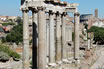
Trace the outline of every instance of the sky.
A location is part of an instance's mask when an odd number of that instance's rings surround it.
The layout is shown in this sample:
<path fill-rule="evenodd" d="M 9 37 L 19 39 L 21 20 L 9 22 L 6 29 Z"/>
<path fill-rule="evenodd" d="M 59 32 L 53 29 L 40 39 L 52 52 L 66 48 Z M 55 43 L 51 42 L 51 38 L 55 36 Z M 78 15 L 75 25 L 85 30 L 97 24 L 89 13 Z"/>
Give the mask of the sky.
<path fill-rule="evenodd" d="M 69 3 L 79 3 L 79 7 L 78 7 L 81 14 L 94 14 L 94 11 L 97 7 L 99 11 L 99 16 L 100 18 L 104 18 L 104 0 L 63 0 L 61 1 L 65 1 Z M 22 15 L 20 9 L 19 11 L 20 5 L 20 0 L 1 0 L 0 5 L 0 15 L 14 16 L 21 16 Z"/>

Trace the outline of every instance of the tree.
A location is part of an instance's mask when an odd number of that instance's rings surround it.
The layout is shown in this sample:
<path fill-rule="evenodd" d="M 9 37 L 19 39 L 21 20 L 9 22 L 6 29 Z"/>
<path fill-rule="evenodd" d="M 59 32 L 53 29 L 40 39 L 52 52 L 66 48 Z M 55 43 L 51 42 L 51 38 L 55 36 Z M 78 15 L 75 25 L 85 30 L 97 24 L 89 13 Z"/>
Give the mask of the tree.
<path fill-rule="evenodd" d="M 101 44 L 103 44 L 104 42 L 104 28 L 94 26 L 92 27 L 87 31 L 89 32 L 93 32 L 94 34 L 94 38 L 95 44 L 97 42 Z"/>
<path fill-rule="evenodd" d="M 8 23 L 4 23 L 1 25 L 6 26 L 11 25 L 15 25 L 15 23 L 10 22 Z"/>
<path fill-rule="evenodd" d="M 21 23 L 18 24 L 20 25 L 14 26 L 15 27 L 11 30 L 13 31 L 9 31 L 11 32 L 6 36 L 7 37 L 2 40 L 3 42 L 7 41 L 8 42 L 15 42 L 16 44 L 20 44 L 18 43 L 23 41 L 22 37 L 23 39 L 23 31 L 22 33 L 23 29 L 22 26 L 24 25 Z M 5 40 L 5 41 L 4 41 L 4 40 Z"/>
<path fill-rule="evenodd" d="M 17 18 L 16 22 L 19 23 L 23 22 L 21 18 L 22 17 L 17 17 Z"/>

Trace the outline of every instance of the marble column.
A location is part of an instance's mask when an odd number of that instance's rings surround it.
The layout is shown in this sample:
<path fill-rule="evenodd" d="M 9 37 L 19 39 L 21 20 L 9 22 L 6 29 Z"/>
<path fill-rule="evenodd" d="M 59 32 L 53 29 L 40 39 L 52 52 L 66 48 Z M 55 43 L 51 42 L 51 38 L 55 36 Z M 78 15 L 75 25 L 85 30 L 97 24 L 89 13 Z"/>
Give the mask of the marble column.
<path fill-rule="evenodd" d="M 32 69 L 37 69 L 37 65 L 38 63 L 37 62 L 38 58 L 37 54 L 38 54 L 37 48 L 38 50 L 38 29 L 37 25 L 38 27 L 37 22 L 37 12 L 34 8 L 32 11 L 32 20 L 33 24 L 32 22 L 33 28 L 33 40 L 32 53 L 32 62 L 33 60 L 32 64 L 33 63 L 32 67 L 34 68 Z"/>
<path fill-rule="evenodd" d="M 92 50 L 93 46 L 93 39 L 91 37 L 90 42 L 90 47 Z"/>
<path fill-rule="evenodd" d="M 38 7 L 38 69 L 46 69 L 46 17 L 45 12 L 43 7 Z"/>
<path fill-rule="evenodd" d="M 65 35 L 66 31 L 65 33 L 66 27 L 66 13 L 63 13 L 62 18 L 62 58 L 64 62 L 65 60 L 67 55 L 66 52 L 66 36 L 65 38 L 66 34 Z"/>
<path fill-rule="evenodd" d="M 55 65 L 55 41 L 54 36 L 55 38 L 54 33 L 54 23 L 55 25 L 54 17 L 55 17 L 53 12 L 49 12 L 49 65 Z"/>
<path fill-rule="evenodd" d="M 58 13 L 56 15 L 56 62 L 60 62 L 62 57 L 60 56 L 62 56 L 61 45 L 61 15 L 62 14 Z"/>
<path fill-rule="evenodd" d="M 30 53 L 29 48 L 29 30 L 28 17 L 28 10 L 24 10 L 22 11 L 23 13 L 23 69 L 29 69 L 29 62 L 30 64 L 29 58 L 29 53 L 30 55 L 29 51 Z"/>
<path fill-rule="evenodd" d="M 80 19 L 79 18 L 80 15 L 77 11 L 74 15 L 74 22 L 75 20 L 74 27 L 74 34 L 75 32 L 74 37 L 75 37 L 74 42 L 74 58 L 75 60 L 79 60 L 79 23 Z"/>
<path fill-rule="evenodd" d="M 87 42 L 88 42 L 87 46 L 88 44 L 88 50 L 90 50 L 90 40 L 89 38 Z"/>
<path fill-rule="evenodd" d="M 46 56 L 47 54 L 46 58 L 48 58 L 46 60 L 48 65 L 49 61 L 49 19 L 47 19 L 46 22 L 46 44 L 47 53 Z M 49 16 L 48 14 L 47 16 Z"/>

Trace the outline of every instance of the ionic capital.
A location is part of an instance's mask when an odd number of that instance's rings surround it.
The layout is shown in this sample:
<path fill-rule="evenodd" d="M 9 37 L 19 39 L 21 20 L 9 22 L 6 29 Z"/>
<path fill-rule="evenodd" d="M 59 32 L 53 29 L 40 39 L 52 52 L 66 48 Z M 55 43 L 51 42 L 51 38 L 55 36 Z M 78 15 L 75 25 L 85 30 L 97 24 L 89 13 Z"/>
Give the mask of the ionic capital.
<path fill-rule="evenodd" d="M 23 9 L 22 12 L 29 12 L 29 10 L 25 9 Z"/>
<path fill-rule="evenodd" d="M 56 12 L 56 16 L 60 16 L 61 14 L 62 13 Z"/>
<path fill-rule="evenodd" d="M 62 16 L 66 16 L 67 14 L 67 12 L 63 12 Z"/>
<path fill-rule="evenodd" d="M 33 13 L 37 13 L 38 10 L 36 8 L 32 8 L 31 10 Z"/>
<path fill-rule="evenodd" d="M 53 11 L 49 11 L 49 15 L 53 15 L 55 13 Z"/>
<path fill-rule="evenodd" d="M 45 10 L 46 8 L 42 6 L 41 7 L 37 7 L 37 10 Z"/>
<path fill-rule="evenodd" d="M 78 12 L 76 12 L 75 11 L 74 16 L 80 16 L 80 13 Z"/>

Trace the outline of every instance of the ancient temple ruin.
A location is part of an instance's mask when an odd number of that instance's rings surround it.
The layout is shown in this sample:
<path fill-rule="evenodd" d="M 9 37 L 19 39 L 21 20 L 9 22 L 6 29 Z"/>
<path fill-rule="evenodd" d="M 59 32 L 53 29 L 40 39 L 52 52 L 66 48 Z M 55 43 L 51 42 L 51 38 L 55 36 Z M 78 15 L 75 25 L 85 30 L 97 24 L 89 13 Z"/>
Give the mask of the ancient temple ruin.
<path fill-rule="evenodd" d="M 75 34 L 74 47 L 74 59 L 73 61 L 79 62 L 79 17 L 80 15 L 77 8 L 78 4 L 72 4 L 65 2 L 63 2 L 59 0 L 21 0 L 21 9 L 23 16 L 23 69 L 29 69 L 29 63 L 30 65 L 29 58 L 29 33 L 28 16 L 29 18 L 28 13 L 30 11 L 32 11 L 32 15 L 33 33 L 33 69 L 45 69 L 50 66 L 50 67 L 54 67 L 55 66 L 62 63 L 63 62 L 67 62 L 68 60 L 66 49 L 66 39 L 67 37 L 65 33 L 66 31 L 66 15 L 68 15 L 68 13 L 73 13 L 74 15 L 74 30 Z M 49 21 L 47 23 L 46 19 L 46 15 L 47 16 L 49 17 Z M 70 36 L 69 34 L 68 36 Z"/>

